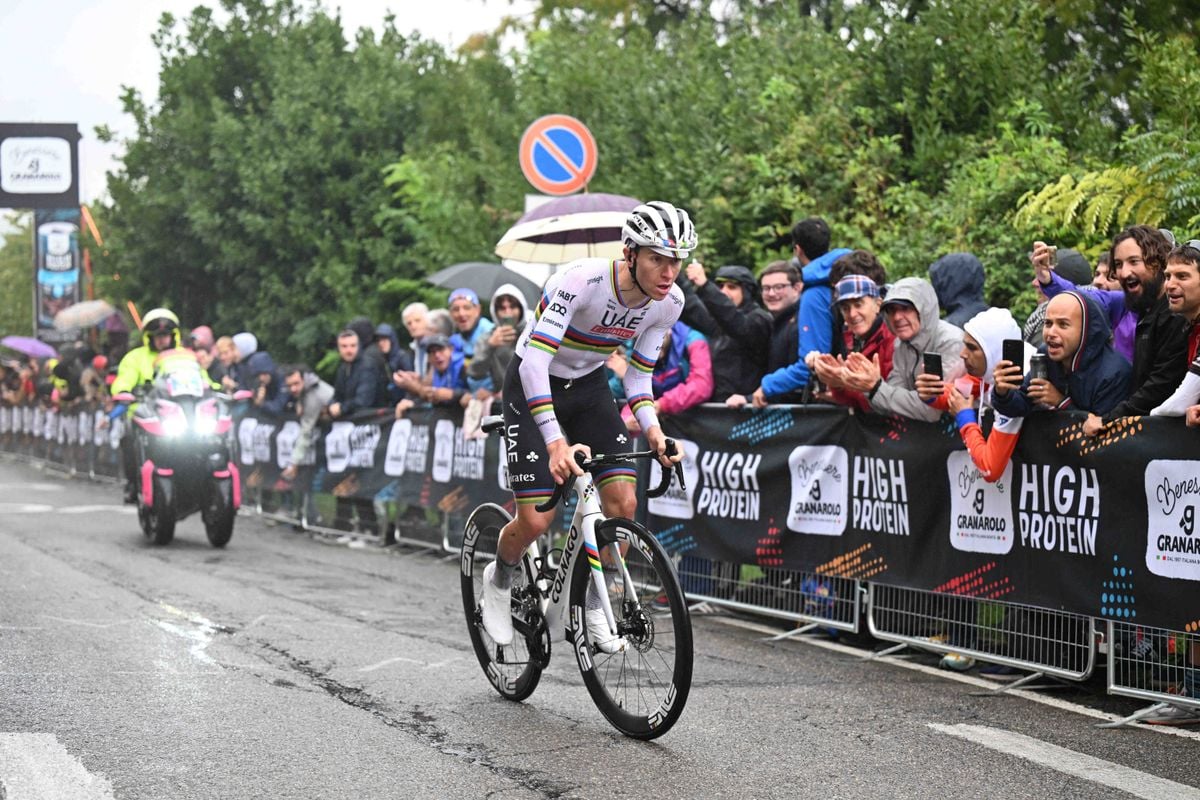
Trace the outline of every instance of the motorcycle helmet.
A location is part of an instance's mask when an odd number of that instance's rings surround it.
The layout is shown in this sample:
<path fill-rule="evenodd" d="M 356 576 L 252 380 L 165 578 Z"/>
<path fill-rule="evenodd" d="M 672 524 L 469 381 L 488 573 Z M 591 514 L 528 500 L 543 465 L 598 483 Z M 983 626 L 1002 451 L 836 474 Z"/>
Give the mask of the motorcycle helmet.
<path fill-rule="evenodd" d="M 164 308 L 155 308 L 148 312 L 142 320 L 142 329 L 143 341 L 151 350 L 155 350 L 154 341 L 155 336 L 162 333 L 171 333 L 173 341 L 168 349 L 177 347 L 179 343 L 179 321 L 177 316 L 169 310 Z"/>

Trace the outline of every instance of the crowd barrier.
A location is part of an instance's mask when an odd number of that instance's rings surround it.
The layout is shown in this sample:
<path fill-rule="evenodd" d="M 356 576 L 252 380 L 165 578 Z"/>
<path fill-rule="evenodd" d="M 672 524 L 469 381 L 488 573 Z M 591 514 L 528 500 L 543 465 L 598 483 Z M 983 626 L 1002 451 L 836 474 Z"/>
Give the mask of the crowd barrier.
<path fill-rule="evenodd" d="M 1096 652 L 1105 653 L 1109 692 L 1192 705 L 1200 651 L 1200 534 L 1193 529 L 1200 492 L 1199 432 L 1170 419 L 1127 418 L 1097 440 L 1083 436 L 1081 413 L 1038 414 L 1028 419 L 1010 466 L 995 484 L 981 480 L 952 426 L 864 415 L 828 406 L 781 406 L 753 412 L 706 405 L 664 423 L 686 452 L 685 486 L 642 504 L 642 517 L 674 556 L 689 601 L 796 621 L 798 630 L 859 631 L 864 624 L 879 639 L 935 652 L 956 652 L 1066 680 L 1085 680 L 1096 668 Z M 507 455 L 500 437 L 464 437 L 459 410 L 417 407 L 399 421 L 379 416 L 335 423 L 324 431 L 297 483 L 288 486 L 280 476 L 298 432 L 298 423 L 250 414 L 238 421 L 234 447 L 257 510 L 311 529 L 314 497 L 370 504 L 379 529 L 391 522 L 400 541 L 455 553 L 464 516 L 480 501 L 512 506 L 506 482 Z M 101 429 L 97 408 L 62 413 L 26 407 L 0 409 L 0 447 L 91 474 L 118 474 L 119 428 Z M 441 527 L 404 524 L 392 509 L 435 513 Z M 297 496 L 273 512 L 265 502 Z"/>

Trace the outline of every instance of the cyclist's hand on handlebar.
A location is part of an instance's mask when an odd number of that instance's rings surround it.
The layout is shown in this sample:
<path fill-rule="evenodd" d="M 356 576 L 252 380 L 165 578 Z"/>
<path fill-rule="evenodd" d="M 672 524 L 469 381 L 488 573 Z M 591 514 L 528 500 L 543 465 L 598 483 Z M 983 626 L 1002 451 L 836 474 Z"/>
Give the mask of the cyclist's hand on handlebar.
<path fill-rule="evenodd" d="M 667 438 L 659 426 L 655 426 L 646 431 L 646 437 L 649 447 L 659 454 L 658 462 L 667 469 L 682 460 L 683 456 L 682 448 L 676 447 L 673 453 L 667 455 Z"/>
<path fill-rule="evenodd" d="M 547 447 L 550 460 L 549 469 L 556 483 L 561 484 L 573 475 L 582 477 L 583 471 L 576 461 L 575 453 L 581 453 L 589 459 L 592 455 L 589 446 L 582 444 L 568 445 L 564 439 L 559 439 L 551 443 Z"/>

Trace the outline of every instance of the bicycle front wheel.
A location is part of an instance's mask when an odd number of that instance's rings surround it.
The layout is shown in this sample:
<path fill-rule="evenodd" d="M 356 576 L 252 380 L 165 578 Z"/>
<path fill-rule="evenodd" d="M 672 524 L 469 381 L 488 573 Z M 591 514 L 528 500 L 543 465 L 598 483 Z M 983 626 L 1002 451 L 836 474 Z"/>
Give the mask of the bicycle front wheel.
<path fill-rule="evenodd" d="M 655 537 L 641 525 L 628 519 L 614 518 L 597 523 L 596 534 L 618 633 L 626 642 L 622 651 L 605 653 L 592 640 L 586 621 L 588 587 L 593 583 L 591 559 L 581 556 L 575 565 L 570 599 L 570 633 L 582 677 L 595 704 L 612 725 L 629 737 L 648 740 L 665 734 L 680 717 L 689 695 L 693 665 L 693 645 L 689 611 L 669 557 Z M 618 548 L 624 555 L 613 555 Z"/>
<path fill-rule="evenodd" d="M 511 645 L 499 646 L 489 637 L 483 625 L 480 604 L 483 568 L 494 559 L 500 531 L 511 518 L 505 510 L 495 504 L 483 504 L 476 508 L 466 523 L 460 562 L 461 589 L 469 636 L 478 661 L 491 684 L 506 700 L 521 701 L 529 697 L 536 688 L 549 656 L 549 639 L 544 619 L 536 607 L 536 588 L 531 585 L 528 562 L 518 573 L 513 585 L 513 620 L 515 635 Z"/>

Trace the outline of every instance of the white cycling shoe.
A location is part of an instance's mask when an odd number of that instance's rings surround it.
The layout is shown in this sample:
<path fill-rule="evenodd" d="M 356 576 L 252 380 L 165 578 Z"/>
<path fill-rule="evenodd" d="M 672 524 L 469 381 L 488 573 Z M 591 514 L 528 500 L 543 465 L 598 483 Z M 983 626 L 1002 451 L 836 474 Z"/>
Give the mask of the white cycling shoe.
<path fill-rule="evenodd" d="M 624 651 L 627 646 L 626 638 L 615 635 L 610 632 L 605 614 L 602 608 L 588 609 L 585 613 L 585 620 L 590 641 L 599 651 L 608 654 L 614 654 Z"/>
<path fill-rule="evenodd" d="M 486 632 L 496 645 L 505 646 L 512 644 L 514 636 L 511 614 L 511 591 L 497 587 L 493 579 L 496 566 L 494 561 L 484 568 L 482 579 L 483 587 L 480 604 L 483 626 Z"/>

